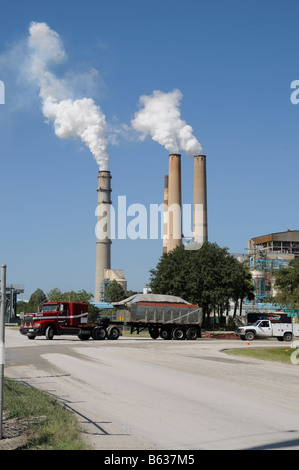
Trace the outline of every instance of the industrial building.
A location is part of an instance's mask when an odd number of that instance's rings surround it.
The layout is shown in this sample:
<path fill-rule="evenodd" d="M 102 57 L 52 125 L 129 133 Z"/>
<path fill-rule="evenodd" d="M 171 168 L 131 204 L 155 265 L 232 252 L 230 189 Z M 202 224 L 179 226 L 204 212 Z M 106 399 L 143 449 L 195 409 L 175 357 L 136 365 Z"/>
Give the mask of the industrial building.
<path fill-rule="evenodd" d="M 254 254 L 255 252 L 266 253 L 269 255 L 272 253 L 276 255 L 282 255 L 286 256 L 290 255 L 290 259 L 299 256 L 299 230 L 288 230 L 283 232 L 274 233 L 253 238 L 249 240 L 248 244 L 249 254 Z"/>
<path fill-rule="evenodd" d="M 255 287 L 255 293 L 256 303 L 267 297 L 275 296 L 275 290 L 273 273 L 282 267 L 286 267 L 292 259 L 299 256 L 299 230 L 288 230 L 284 232 L 273 233 L 253 238 L 248 241 L 248 251 L 250 263 L 250 269 Z M 278 307 L 270 306 L 273 309 Z"/>
<path fill-rule="evenodd" d="M 12 323 L 16 321 L 16 313 L 17 297 L 19 294 L 24 293 L 24 286 L 20 285 L 6 284 L 6 309 L 5 322 L 8 323 Z M 1 285 L 1 279 L 0 281 L 0 287 Z M 1 299 L 1 295 L 0 293 L 0 297 Z"/>

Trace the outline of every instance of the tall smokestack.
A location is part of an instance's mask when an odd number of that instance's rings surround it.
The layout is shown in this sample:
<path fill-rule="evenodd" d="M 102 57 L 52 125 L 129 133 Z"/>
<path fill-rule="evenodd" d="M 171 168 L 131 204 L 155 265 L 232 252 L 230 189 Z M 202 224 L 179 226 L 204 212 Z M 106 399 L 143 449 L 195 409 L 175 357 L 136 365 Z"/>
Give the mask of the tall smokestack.
<path fill-rule="evenodd" d="M 194 158 L 194 194 L 193 217 L 193 241 L 195 242 L 202 243 L 208 240 L 207 219 L 207 195 L 206 172 L 206 155 L 196 155 Z"/>
<path fill-rule="evenodd" d="M 164 181 L 164 206 L 163 225 L 163 254 L 167 253 L 168 243 L 168 175 L 166 175 Z"/>
<path fill-rule="evenodd" d="M 168 242 L 167 251 L 169 252 L 173 250 L 178 246 L 182 246 L 182 226 L 181 203 L 181 154 L 169 154 L 169 164 L 168 187 Z"/>
<path fill-rule="evenodd" d="M 96 264 L 95 287 L 94 301 L 99 302 L 103 301 L 104 291 L 104 273 L 106 269 L 111 269 L 111 253 L 110 224 L 111 194 L 111 178 L 110 171 L 99 171 L 98 176 L 98 201 L 97 214 L 98 218 L 97 221 Z"/>

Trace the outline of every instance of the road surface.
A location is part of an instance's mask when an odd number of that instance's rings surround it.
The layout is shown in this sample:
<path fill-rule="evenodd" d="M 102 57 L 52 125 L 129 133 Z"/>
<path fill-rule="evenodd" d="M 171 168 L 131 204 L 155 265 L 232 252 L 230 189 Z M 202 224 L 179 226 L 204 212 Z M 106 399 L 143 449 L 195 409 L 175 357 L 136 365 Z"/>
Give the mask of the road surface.
<path fill-rule="evenodd" d="M 160 339 L 155 340 L 136 337 L 122 337 L 117 341 L 81 341 L 76 337 L 55 337 L 51 342 L 42 337 L 30 341 L 13 328 L 6 328 L 5 337 L 6 355 L 5 376 L 19 380 L 50 393 L 76 413 L 87 437 L 95 449 L 116 450 L 130 449 L 179 450 L 299 449 L 299 367 L 295 365 L 275 363 L 227 355 L 223 350 L 236 347 L 290 346 L 267 341 L 257 341 L 250 344 L 239 340 L 200 339 L 195 341 L 167 341 Z"/>

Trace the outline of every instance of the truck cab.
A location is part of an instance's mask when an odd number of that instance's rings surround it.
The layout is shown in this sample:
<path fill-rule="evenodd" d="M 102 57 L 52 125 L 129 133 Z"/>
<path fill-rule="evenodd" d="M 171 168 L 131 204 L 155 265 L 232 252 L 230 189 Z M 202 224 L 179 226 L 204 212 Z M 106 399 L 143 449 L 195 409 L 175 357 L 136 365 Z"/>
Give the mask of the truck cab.
<path fill-rule="evenodd" d="M 29 339 L 33 339 L 37 336 L 45 335 L 48 339 L 52 339 L 55 334 L 59 335 L 64 334 L 79 334 L 81 331 L 81 326 L 87 324 L 88 306 L 86 303 L 56 302 L 46 302 L 43 303 L 39 312 L 35 313 L 25 314 L 20 329 L 20 333 L 27 336 Z"/>
<path fill-rule="evenodd" d="M 256 330 L 256 335 L 261 336 L 271 337 L 272 335 L 272 326 L 270 321 L 268 320 L 260 320 L 262 321 L 258 321 L 253 325 L 251 326 L 255 326 Z"/>
<path fill-rule="evenodd" d="M 251 341 L 256 337 L 262 336 L 263 337 L 271 337 L 272 335 L 272 329 L 271 322 L 268 320 L 257 320 L 256 322 L 251 325 L 246 326 L 237 328 L 235 332 L 235 334 L 241 338 L 243 340 L 247 340 Z"/>

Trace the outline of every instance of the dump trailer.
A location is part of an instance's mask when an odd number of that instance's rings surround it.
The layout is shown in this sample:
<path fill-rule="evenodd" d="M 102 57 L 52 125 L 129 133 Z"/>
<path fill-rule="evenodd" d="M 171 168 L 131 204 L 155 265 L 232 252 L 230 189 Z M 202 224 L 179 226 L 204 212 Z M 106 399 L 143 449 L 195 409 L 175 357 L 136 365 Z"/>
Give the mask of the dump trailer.
<path fill-rule="evenodd" d="M 25 314 L 20 327 L 20 333 L 32 340 L 37 336 L 46 336 L 47 340 L 52 340 L 55 335 L 76 335 L 81 340 L 87 340 L 91 338 L 95 340 L 115 340 L 119 338 L 122 327 L 129 327 L 130 333 L 137 332 L 138 335 L 142 330 L 147 330 L 153 339 L 160 337 L 166 340 L 181 340 L 185 339 L 190 340 L 195 340 L 201 336 L 201 324 L 192 322 L 160 321 L 114 321 L 107 317 L 99 318 L 95 323 L 88 323 L 88 304 L 84 303 L 60 302 L 46 302 L 42 304 L 41 312 Z"/>

